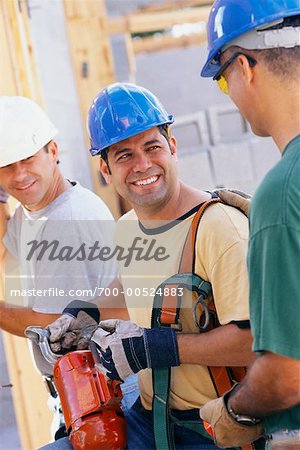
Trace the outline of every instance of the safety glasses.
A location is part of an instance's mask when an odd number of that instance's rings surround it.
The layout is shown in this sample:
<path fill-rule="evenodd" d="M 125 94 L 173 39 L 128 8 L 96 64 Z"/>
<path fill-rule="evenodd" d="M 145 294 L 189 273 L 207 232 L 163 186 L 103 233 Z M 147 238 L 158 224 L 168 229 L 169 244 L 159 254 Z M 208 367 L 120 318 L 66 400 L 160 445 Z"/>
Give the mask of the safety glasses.
<path fill-rule="evenodd" d="M 256 65 L 257 61 L 252 57 L 242 52 L 236 52 L 232 54 L 232 55 L 220 68 L 219 70 L 213 78 L 213 80 L 217 81 L 219 87 L 224 94 L 229 94 L 228 85 L 226 80 L 223 74 L 225 71 L 230 65 L 238 56 L 243 55 L 247 58 L 249 64 L 252 68 Z"/>

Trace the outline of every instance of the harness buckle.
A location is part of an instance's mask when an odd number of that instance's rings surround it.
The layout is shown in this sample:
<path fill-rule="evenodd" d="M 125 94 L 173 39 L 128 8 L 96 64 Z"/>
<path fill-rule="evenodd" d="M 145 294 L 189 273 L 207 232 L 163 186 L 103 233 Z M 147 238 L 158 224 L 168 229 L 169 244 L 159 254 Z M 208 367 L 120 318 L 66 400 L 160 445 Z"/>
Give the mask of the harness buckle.
<path fill-rule="evenodd" d="M 209 325 L 210 319 L 209 309 L 204 297 L 201 293 L 195 302 L 194 301 L 193 310 L 193 316 L 194 322 L 197 327 L 200 331 L 205 331 Z M 199 303 L 203 307 L 204 311 L 204 316 L 205 318 L 203 326 L 200 321 L 201 315 L 198 321 L 197 314 L 197 307 Z"/>

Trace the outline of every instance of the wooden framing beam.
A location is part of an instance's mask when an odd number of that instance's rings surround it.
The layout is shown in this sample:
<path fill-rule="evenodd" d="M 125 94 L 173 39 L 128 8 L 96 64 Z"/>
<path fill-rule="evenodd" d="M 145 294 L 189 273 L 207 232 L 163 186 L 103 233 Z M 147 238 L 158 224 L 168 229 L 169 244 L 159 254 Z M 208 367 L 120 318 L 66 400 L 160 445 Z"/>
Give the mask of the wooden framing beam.
<path fill-rule="evenodd" d="M 133 49 L 135 54 L 146 52 L 155 52 L 167 50 L 175 48 L 191 46 L 192 45 L 198 45 L 202 44 L 206 42 L 206 36 L 204 32 L 200 34 L 194 34 L 187 36 L 183 36 L 176 38 L 172 36 L 168 35 L 163 35 L 158 37 L 154 37 L 138 39 L 133 39 L 132 42 Z"/>
<path fill-rule="evenodd" d="M 72 59 L 83 124 L 85 129 L 87 113 L 93 99 L 103 87 L 115 81 L 113 61 L 108 32 L 109 26 L 107 22 L 107 18 L 104 0 L 64 0 L 64 7 L 67 24 L 67 28 Z M 99 162 L 99 157 L 89 158 L 94 191 L 107 203 L 115 217 L 120 217 L 120 207 L 119 198 L 112 186 L 103 185 L 100 181 Z M 87 134 L 86 135 L 87 146 L 89 145 Z"/>
<path fill-rule="evenodd" d="M 213 0 L 177 0 L 173 1 L 167 1 L 157 4 L 144 5 L 137 9 L 136 12 L 148 12 L 169 10 L 169 11 L 173 9 L 182 9 L 190 7 L 204 6 L 208 6 L 213 4 Z"/>
<path fill-rule="evenodd" d="M 152 31 L 168 29 L 177 24 L 206 22 L 210 11 L 210 6 L 194 8 L 183 10 L 175 10 L 171 13 L 166 11 L 138 14 L 137 13 L 115 19 L 108 19 L 108 29 L 110 34 L 119 33 L 128 33 L 132 34 L 137 33 L 151 32 Z"/>
<path fill-rule="evenodd" d="M 0 94 L 13 95 L 24 95 L 33 98 L 39 103 L 43 103 L 42 92 L 32 45 L 29 26 L 29 20 L 27 10 L 27 5 L 25 0 L 0 0 L 0 30 L 1 54 L 2 64 L 5 69 L 2 73 L 0 79 Z"/>
<path fill-rule="evenodd" d="M 13 385 L 12 394 L 21 443 L 23 450 L 31 450 L 40 446 L 50 440 L 50 434 L 51 414 L 47 406 L 47 400 L 48 396 L 41 377 L 34 368 L 26 340 L 3 332 L 3 338 L 10 381 Z M 39 103 L 43 105 L 43 96 L 31 39 L 27 5 L 25 0 L 0 0 L 0 42 L 1 60 L 3 69 L 0 79 L 0 95 L 22 95 L 30 97 Z"/>

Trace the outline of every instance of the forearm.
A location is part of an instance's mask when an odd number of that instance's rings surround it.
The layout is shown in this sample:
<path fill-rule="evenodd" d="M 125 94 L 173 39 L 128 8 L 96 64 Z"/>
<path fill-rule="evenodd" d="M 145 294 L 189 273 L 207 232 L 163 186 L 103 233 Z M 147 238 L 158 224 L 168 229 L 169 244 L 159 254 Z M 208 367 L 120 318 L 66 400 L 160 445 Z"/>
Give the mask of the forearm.
<path fill-rule="evenodd" d="M 128 312 L 126 308 L 111 308 L 105 307 L 103 308 L 101 307 L 99 308 L 101 320 L 105 320 L 109 319 L 116 318 L 123 320 L 129 320 L 129 317 Z"/>
<path fill-rule="evenodd" d="M 124 320 L 129 320 L 129 317 L 124 296 L 122 293 L 123 289 L 121 284 L 117 278 L 108 286 L 107 291 L 111 294 L 108 296 L 102 295 L 91 302 L 96 303 L 100 313 L 101 320 L 105 320 L 113 318 L 116 318 Z"/>
<path fill-rule="evenodd" d="M 256 417 L 263 417 L 292 407 L 300 403 L 300 361 L 291 359 L 274 353 L 267 352 L 256 358 L 245 379 L 233 394 L 230 400 L 233 410 L 237 413 L 249 415 Z"/>
<path fill-rule="evenodd" d="M 16 307 L 10 306 L 6 306 L 4 302 L 0 302 L 0 328 L 5 331 L 18 336 L 24 337 L 24 332 L 27 326 L 40 326 L 44 328 L 50 323 L 57 319 L 60 316 L 56 314 L 45 314 L 36 312 L 29 308 Z"/>
<path fill-rule="evenodd" d="M 193 334 L 177 334 L 180 362 L 187 364 L 198 364 L 210 366 L 248 366 L 254 361 L 255 355 L 251 350 L 252 338 L 250 330 L 242 329 L 233 324 L 229 324 L 210 331 L 205 333 Z"/>

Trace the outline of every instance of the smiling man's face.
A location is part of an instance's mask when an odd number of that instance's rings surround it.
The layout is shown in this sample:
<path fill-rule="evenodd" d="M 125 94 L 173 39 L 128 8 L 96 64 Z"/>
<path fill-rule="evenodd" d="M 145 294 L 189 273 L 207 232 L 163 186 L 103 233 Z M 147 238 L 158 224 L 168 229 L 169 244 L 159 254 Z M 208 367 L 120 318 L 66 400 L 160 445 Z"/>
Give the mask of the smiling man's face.
<path fill-rule="evenodd" d="M 173 194 L 178 181 L 177 175 L 176 152 L 176 139 L 170 136 L 170 145 L 164 136 L 160 133 L 159 129 L 156 127 L 124 140 L 110 147 L 108 153 L 109 172 L 107 165 L 103 159 L 100 160 L 100 165 L 101 171 L 108 183 L 112 183 L 119 194 L 131 204 L 137 212 L 140 209 L 160 207 L 167 203 Z"/>
<path fill-rule="evenodd" d="M 57 148 L 55 143 L 51 141 L 48 146 L 41 149 L 36 153 L 30 157 L 25 159 L 0 168 L 0 184 L 5 191 L 30 210 L 38 210 L 47 206 L 47 200 L 51 195 L 52 187 L 55 182 L 55 173 L 57 170 Z"/>

